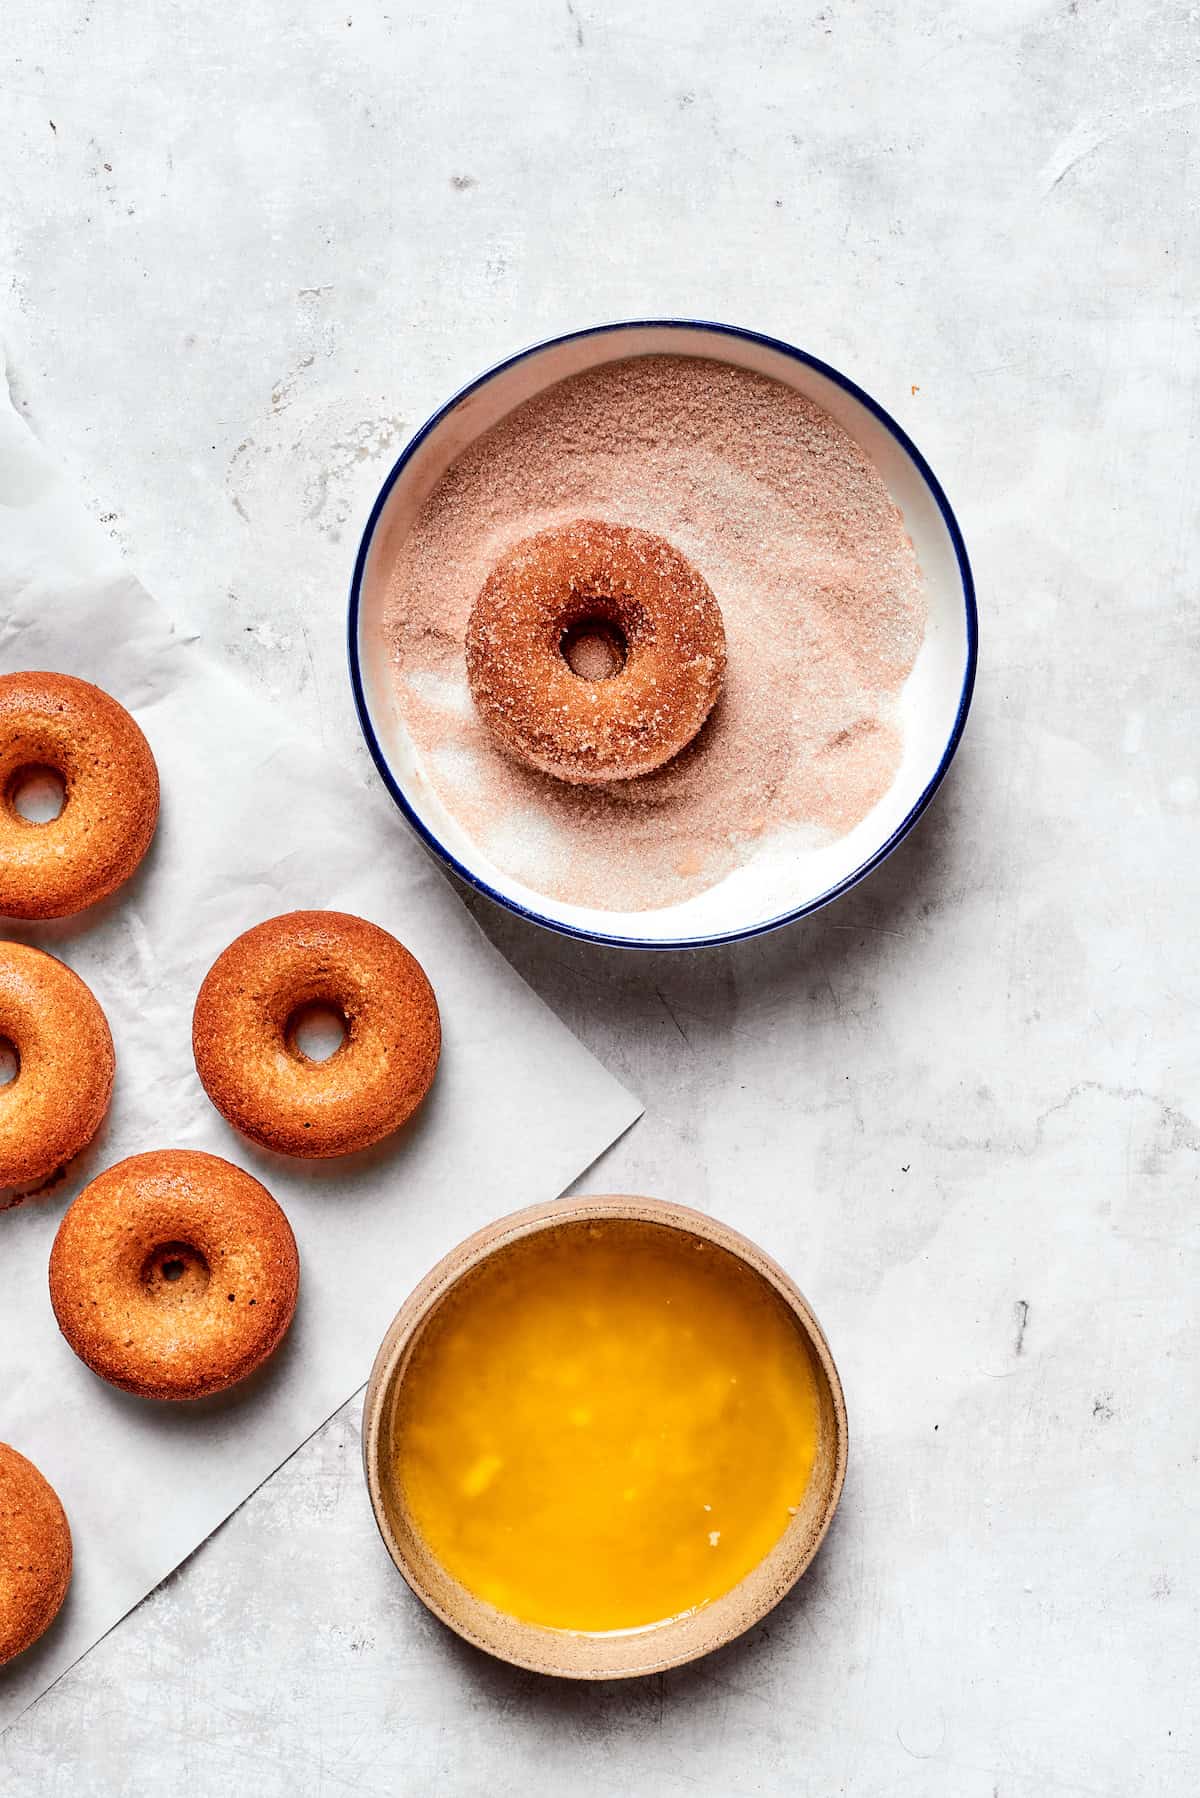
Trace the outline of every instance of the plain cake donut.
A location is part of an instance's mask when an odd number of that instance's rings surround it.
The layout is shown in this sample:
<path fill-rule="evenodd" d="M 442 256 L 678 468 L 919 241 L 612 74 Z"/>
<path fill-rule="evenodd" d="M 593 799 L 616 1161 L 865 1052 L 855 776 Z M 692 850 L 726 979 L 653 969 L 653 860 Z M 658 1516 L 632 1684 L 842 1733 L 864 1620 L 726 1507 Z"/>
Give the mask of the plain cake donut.
<path fill-rule="evenodd" d="M 46 671 L 0 675 L 0 914 L 31 919 L 71 915 L 107 896 L 134 873 L 150 844 L 158 816 L 159 786 L 154 756 L 140 728 L 124 707 L 96 686 L 74 677 Z M 31 822 L 17 810 L 16 797 L 27 776 L 48 771 L 62 779 L 65 799 L 59 816 L 47 822 Z"/>
<path fill-rule="evenodd" d="M 376 925 L 337 911 L 287 913 L 246 931 L 219 956 L 201 986 L 193 1016 L 193 1048 L 198 1075 L 212 1103 L 237 1130 L 266 1147 L 296 1156 L 331 1157 L 366 1148 L 400 1127 L 422 1101 L 434 1077 L 441 1046 L 440 1017 L 434 993 L 419 963 L 394 937 Z M 340 1012 L 345 1036 L 326 1060 L 310 1059 L 294 1040 L 296 1016 L 315 1004 Z"/>
<path fill-rule="evenodd" d="M 108 1169 L 85 1187 L 63 1217 L 50 1255 L 50 1297 L 60 1329 L 72 1349 L 99 1377 L 131 1393 L 163 1400 L 195 1399 L 222 1390 L 245 1378 L 271 1355 L 291 1324 L 298 1294 L 299 1258 L 293 1232 L 280 1206 L 255 1178 L 219 1157 L 197 1151 L 168 1150 L 135 1155 Z"/>
<path fill-rule="evenodd" d="M 72 1571 L 72 1540 L 67 1518 L 57 1494 L 35 1465 L 8 1444 L 0 1442 L 0 1667 L 42 1637 L 64 1603 Z"/>
<path fill-rule="evenodd" d="M 0 1088 L 0 1190 L 41 1184 L 56 1173 L 91 1140 L 105 1116 L 112 1090 L 115 1062 L 111 1033 L 103 1011 L 89 988 L 71 969 L 51 955 L 22 943 L 0 942 L 0 1043 L 7 1043 L 16 1074 Z"/>
<path fill-rule="evenodd" d="M 718 603 L 700 573 L 666 540 L 639 529 L 580 519 L 530 536 L 513 546 L 492 569 L 471 611 L 466 638 L 467 672 L 476 707 L 495 736 L 519 760 L 570 783 L 596 783 L 630 779 L 654 771 L 680 752 L 698 733 L 722 689 L 726 657 L 724 628 Z"/>

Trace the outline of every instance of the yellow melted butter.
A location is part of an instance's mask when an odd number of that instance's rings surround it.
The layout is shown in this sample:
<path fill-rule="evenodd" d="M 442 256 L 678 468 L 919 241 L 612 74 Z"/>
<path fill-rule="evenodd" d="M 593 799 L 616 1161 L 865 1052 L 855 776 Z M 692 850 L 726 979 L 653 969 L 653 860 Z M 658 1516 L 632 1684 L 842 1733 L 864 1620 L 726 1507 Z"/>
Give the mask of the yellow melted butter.
<path fill-rule="evenodd" d="M 553 1627 L 597 1632 L 643 1626 L 693 1610 L 726 1592 L 756 1565 L 781 1536 L 803 1495 L 813 1467 L 819 1423 L 818 1389 L 810 1348 L 777 1293 L 732 1255 L 663 1226 L 613 1220 L 569 1225 L 524 1239 L 492 1258 L 453 1289 L 421 1331 L 399 1391 L 395 1434 L 400 1484 L 410 1517 L 437 1560 L 470 1591 L 519 1618 Z"/>

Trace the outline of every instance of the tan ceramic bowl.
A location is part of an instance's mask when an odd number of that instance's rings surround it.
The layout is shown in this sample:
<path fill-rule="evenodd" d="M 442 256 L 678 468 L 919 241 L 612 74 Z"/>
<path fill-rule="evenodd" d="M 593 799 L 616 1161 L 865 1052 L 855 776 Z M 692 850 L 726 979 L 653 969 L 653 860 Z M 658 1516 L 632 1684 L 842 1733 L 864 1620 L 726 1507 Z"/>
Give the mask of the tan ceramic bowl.
<path fill-rule="evenodd" d="M 424 1278 L 400 1310 L 380 1347 L 368 1386 L 363 1423 L 364 1469 L 376 1520 L 391 1557 L 410 1587 L 432 1612 L 469 1642 L 515 1665 L 549 1675 L 587 1680 L 627 1677 L 660 1671 L 689 1661 L 723 1645 L 759 1621 L 792 1587 L 810 1564 L 830 1524 L 842 1490 L 847 1457 L 847 1419 L 841 1383 L 822 1330 L 797 1287 L 763 1251 L 724 1224 L 688 1208 L 639 1197 L 578 1197 L 536 1206 L 494 1222 L 459 1245 Z M 821 1426 L 814 1468 L 802 1502 L 783 1536 L 756 1567 L 726 1594 L 691 1614 L 638 1629 L 599 1633 L 553 1629 L 514 1618 L 470 1593 L 437 1562 L 407 1516 L 394 1474 L 396 1398 L 420 1330 L 447 1293 L 471 1269 L 519 1238 L 596 1218 L 636 1220 L 681 1231 L 729 1251 L 782 1295 L 811 1351 L 820 1393 Z"/>

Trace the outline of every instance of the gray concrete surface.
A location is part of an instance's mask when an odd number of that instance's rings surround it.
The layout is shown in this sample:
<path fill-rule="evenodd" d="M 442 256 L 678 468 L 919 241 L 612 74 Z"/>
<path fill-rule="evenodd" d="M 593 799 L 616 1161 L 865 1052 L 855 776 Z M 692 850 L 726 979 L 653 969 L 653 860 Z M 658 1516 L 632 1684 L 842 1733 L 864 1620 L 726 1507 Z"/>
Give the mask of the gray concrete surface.
<path fill-rule="evenodd" d="M 693 1669 L 623 1688 L 549 1687 L 464 1650 L 411 1601 L 376 1542 L 357 1469 L 357 1408 L 352 1404 L 0 1742 L 5 1797 L 182 1790 L 197 1794 L 785 1794 L 816 1798 L 1183 1798 L 1200 1784 L 1194 1677 L 1197 1634 L 1196 1013 L 1197 146 L 1200 14 L 1182 0 L 1013 0 L 629 5 L 580 0 L 405 6 L 7 0 L 0 221 L 12 273 L 2 322 L 19 400 L 161 600 L 361 770 L 340 651 L 344 591 L 358 524 L 400 440 L 459 382 L 521 342 L 602 317 L 676 312 L 742 321 L 801 343 L 852 373 L 905 422 L 949 487 L 977 564 L 984 628 L 981 684 L 965 746 L 934 812 L 891 864 L 837 908 L 771 940 L 704 957 L 631 959 L 566 945 L 483 909 L 480 918 L 523 973 L 650 1108 L 587 1184 L 684 1197 L 758 1236 L 798 1275 L 826 1325 L 845 1376 L 854 1425 L 849 1489 L 831 1540 L 796 1596 L 748 1639 Z"/>

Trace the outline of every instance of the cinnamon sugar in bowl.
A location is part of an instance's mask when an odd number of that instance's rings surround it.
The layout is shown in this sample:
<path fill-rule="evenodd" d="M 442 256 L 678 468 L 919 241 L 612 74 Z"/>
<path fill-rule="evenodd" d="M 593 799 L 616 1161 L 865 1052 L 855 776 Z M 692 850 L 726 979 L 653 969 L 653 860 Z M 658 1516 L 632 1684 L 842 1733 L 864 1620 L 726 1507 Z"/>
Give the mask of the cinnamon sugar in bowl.
<path fill-rule="evenodd" d="M 969 561 L 950 507 L 930 468 L 899 426 L 845 376 L 790 346 L 729 326 L 669 321 L 600 327 L 542 344 L 501 364 L 453 398 L 411 441 L 383 486 L 360 545 L 350 598 L 350 666 L 362 729 L 385 785 L 426 844 L 475 887 L 514 911 L 567 934 L 634 947 L 689 947 L 756 934 L 824 905 L 874 868 L 915 824 L 943 777 L 964 726 L 976 665 L 976 616 Z M 646 775 L 579 787 L 522 763 L 491 733 L 472 700 L 463 645 L 473 605 L 493 570 L 523 540 L 587 517 L 654 534 L 683 556 L 712 590 L 726 625 L 725 686 L 701 731 L 681 753 Z"/>

